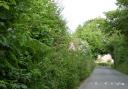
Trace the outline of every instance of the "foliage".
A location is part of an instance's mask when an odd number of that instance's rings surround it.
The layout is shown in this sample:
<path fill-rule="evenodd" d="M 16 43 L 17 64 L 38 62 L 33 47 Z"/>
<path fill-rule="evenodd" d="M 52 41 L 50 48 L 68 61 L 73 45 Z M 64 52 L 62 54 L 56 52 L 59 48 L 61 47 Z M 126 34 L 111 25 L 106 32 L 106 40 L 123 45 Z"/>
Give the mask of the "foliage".
<path fill-rule="evenodd" d="M 112 54 L 112 56 L 114 60 L 114 66 L 117 70 L 118 69 L 123 72 L 128 73 L 127 67 L 128 59 L 127 57 L 128 53 L 128 42 L 127 35 L 128 33 L 127 26 L 128 28 L 127 23 L 128 23 L 127 16 L 128 15 L 127 11 L 127 7 L 123 4 L 121 4 L 125 2 L 120 2 L 124 0 L 119 0 L 121 1 L 117 4 L 120 4 L 118 9 L 116 10 L 107 12 L 106 15 L 107 18 L 105 19 L 98 18 L 90 20 L 86 22 L 85 22 L 83 26 L 79 26 L 75 35 L 80 38 L 84 41 L 87 41 L 90 46 L 91 49 L 93 53 L 92 54 L 96 56 L 98 54 L 108 53 Z M 121 5 L 123 6 L 120 6 Z"/>
<path fill-rule="evenodd" d="M 111 51 L 115 60 L 115 64 L 114 67 L 117 68 L 122 69 L 120 68 L 121 66 L 122 65 L 126 65 L 128 62 L 127 56 L 128 50 L 127 44 L 128 46 L 128 44 L 125 36 L 118 32 L 115 32 L 110 38 L 110 42 L 111 48 L 114 50 Z"/>
<path fill-rule="evenodd" d="M 85 23 L 83 26 L 80 26 L 78 27 L 76 32 L 76 36 L 82 39 L 83 40 L 87 41 L 90 46 L 91 49 L 95 56 L 100 53 L 102 54 L 106 52 L 106 47 L 108 42 L 107 41 L 107 36 L 108 35 L 104 34 L 105 29 L 103 28 L 105 28 L 107 24 L 105 23 L 107 23 L 105 19 L 99 18 L 95 18 L 97 19 L 93 19 L 86 22 Z"/>
<path fill-rule="evenodd" d="M 117 0 L 118 3 L 116 3 L 120 6 L 126 6 L 127 8 L 128 4 L 128 1 L 126 0 Z"/>
<path fill-rule="evenodd" d="M 68 32 L 67 31 L 66 23 L 62 18 L 60 15 L 60 10 L 52 0 L 0 0 L 0 76 L 0 88 L 3 89 L 73 89 L 79 82 L 79 81 L 88 76 L 92 69 L 92 65 L 93 65 L 91 53 L 90 49 L 86 49 L 86 53 L 81 50 L 79 50 L 75 52 L 68 49 L 69 43 L 71 41 L 71 37 L 70 37 Z"/>
<path fill-rule="evenodd" d="M 117 10 L 107 12 L 106 14 L 107 18 L 108 23 L 109 22 L 111 29 L 113 32 L 114 33 L 110 36 L 109 41 L 110 41 L 109 45 L 110 43 L 109 47 L 111 51 L 111 53 L 112 53 L 115 60 L 115 68 L 119 69 L 119 70 L 124 72 L 127 73 L 128 73 L 127 66 L 126 64 L 128 63 L 127 54 L 128 56 L 128 49 L 126 48 L 128 48 L 127 44 L 128 46 L 128 41 L 127 37 L 128 31 L 128 9 L 127 4 L 128 6 L 128 1 L 126 0 L 117 0 L 117 4 L 118 6 Z"/>

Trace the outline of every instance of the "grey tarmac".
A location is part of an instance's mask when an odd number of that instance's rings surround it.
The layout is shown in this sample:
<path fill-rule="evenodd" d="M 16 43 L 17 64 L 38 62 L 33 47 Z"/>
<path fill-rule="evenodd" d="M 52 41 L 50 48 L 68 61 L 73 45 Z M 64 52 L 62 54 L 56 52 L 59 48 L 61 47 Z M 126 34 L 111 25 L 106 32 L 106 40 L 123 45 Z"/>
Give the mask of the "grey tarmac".
<path fill-rule="evenodd" d="M 128 76 L 120 72 L 110 68 L 104 67 L 97 67 L 97 69 L 96 67 L 91 75 L 87 80 L 83 81 L 83 82 L 78 89 L 128 89 Z"/>

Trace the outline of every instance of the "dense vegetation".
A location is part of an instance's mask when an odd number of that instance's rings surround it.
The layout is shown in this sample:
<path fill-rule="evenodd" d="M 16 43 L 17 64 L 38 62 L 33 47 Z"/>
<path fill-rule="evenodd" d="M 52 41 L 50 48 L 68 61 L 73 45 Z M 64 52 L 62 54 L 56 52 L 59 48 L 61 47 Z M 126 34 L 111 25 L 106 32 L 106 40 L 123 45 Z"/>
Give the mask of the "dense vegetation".
<path fill-rule="evenodd" d="M 106 53 L 107 49 L 106 50 L 107 46 L 106 44 L 108 43 L 107 34 L 103 33 L 104 26 L 105 26 L 107 22 L 106 23 L 105 19 L 101 18 L 96 18 L 91 20 L 90 20 L 86 22 L 85 22 L 83 26 L 79 26 L 76 31 L 75 36 L 82 39 L 83 40 L 85 40 L 89 43 L 91 51 L 93 52 L 93 56 L 95 56 L 95 58 L 98 54 L 102 54 Z"/>
<path fill-rule="evenodd" d="M 0 89 L 74 89 L 78 85 L 80 81 L 88 76 L 93 68 L 93 59 L 99 54 L 111 53 L 114 59 L 115 63 L 114 67 L 128 74 L 128 57 L 127 59 L 128 51 L 128 40 L 127 36 L 128 32 L 128 0 L 117 0 L 117 4 L 118 6 L 117 10 L 106 12 L 106 19 L 102 18 L 96 18 L 88 21 L 78 27 L 75 33 L 71 37 L 67 30 L 66 23 L 63 19 L 61 15 L 61 8 L 57 7 L 57 4 L 52 0 L 0 0 Z"/>
<path fill-rule="evenodd" d="M 86 40 L 89 44 L 92 47 L 90 48 L 94 55 L 95 57 L 98 53 L 99 54 L 111 53 L 113 57 L 115 64 L 114 62 L 114 67 L 119 70 L 125 73 L 128 73 L 128 68 L 127 70 L 128 64 L 128 56 L 127 58 L 128 52 L 128 37 L 127 39 L 128 33 L 128 1 L 126 0 L 117 0 L 117 2 L 118 8 L 116 10 L 107 12 L 105 13 L 106 17 L 106 19 L 101 18 L 97 18 L 90 20 L 86 22 L 81 26 L 81 24 L 77 29 L 77 30 L 75 34 L 76 37 L 80 38 L 85 41 Z"/>
<path fill-rule="evenodd" d="M 117 0 L 117 4 L 118 6 L 117 10 L 107 12 L 106 14 L 107 18 L 107 22 L 108 21 L 112 31 L 113 31 L 113 32 L 110 38 L 110 46 L 112 49 L 112 53 L 115 60 L 115 68 L 116 68 L 123 72 L 128 74 L 128 68 L 127 70 L 128 64 L 127 66 L 128 62 L 128 56 L 127 58 L 128 52 L 128 37 L 127 39 L 128 33 L 128 1 L 126 0 Z"/>
<path fill-rule="evenodd" d="M 83 79 L 88 76 L 92 69 L 93 62 L 92 61 L 92 55 L 89 46 L 82 44 L 82 42 L 77 39 L 74 39 L 70 37 L 68 32 L 67 31 L 66 23 L 62 18 L 60 14 L 61 10 L 57 7 L 56 3 L 51 0 L 0 0 L 0 89 L 72 89 L 76 86 L 78 85 L 79 81 Z M 70 49 L 69 51 L 70 42 L 74 42 L 76 50 L 74 50 Z"/>

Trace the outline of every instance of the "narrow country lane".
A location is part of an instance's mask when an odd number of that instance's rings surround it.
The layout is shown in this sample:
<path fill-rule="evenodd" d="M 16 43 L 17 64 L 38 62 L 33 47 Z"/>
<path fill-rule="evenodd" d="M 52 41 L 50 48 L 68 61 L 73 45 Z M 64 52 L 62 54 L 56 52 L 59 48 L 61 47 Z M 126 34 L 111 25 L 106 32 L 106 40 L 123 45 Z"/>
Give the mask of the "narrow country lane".
<path fill-rule="evenodd" d="M 128 89 L 128 76 L 113 69 L 103 67 L 99 67 L 95 69 L 92 74 L 88 79 L 83 82 L 79 88 L 80 89 Z"/>

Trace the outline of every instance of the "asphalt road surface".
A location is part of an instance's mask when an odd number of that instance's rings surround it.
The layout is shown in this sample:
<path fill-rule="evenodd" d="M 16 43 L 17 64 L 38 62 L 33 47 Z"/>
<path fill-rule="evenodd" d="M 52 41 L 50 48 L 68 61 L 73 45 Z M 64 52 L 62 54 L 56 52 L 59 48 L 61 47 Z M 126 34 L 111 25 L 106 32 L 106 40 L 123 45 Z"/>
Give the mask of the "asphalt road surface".
<path fill-rule="evenodd" d="M 97 67 L 99 68 L 96 68 L 88 79 L 84 81 L 83 82 L 79 88 L 77 89 L 128 89 L 128 76 L 113 69 L 109 68 L 101 67 Z"/>

